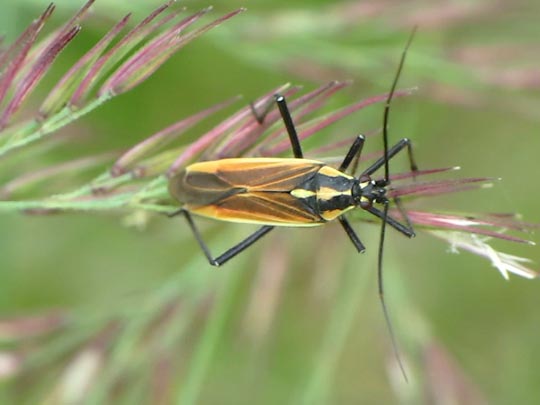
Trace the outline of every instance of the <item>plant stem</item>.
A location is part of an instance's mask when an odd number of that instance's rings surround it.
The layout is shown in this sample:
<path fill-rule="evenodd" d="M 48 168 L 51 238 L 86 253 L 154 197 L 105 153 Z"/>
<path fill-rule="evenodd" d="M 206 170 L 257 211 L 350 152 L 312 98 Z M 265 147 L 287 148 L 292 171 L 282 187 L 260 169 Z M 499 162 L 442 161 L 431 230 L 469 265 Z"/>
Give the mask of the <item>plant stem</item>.
<path fill-rule="evenodd" d="M 66 107 L 56 114 L 52 116 L 33 132 L 26 136 L 20 138 L 18 132 L 13 135 L 5 144 L 0 147 L 0 157 L 9 153 L 14 150 L 41 139 L 76 120 L 90 112 L 108 100 L 112 97 L 109 93 L 105 93 L 93 100 L 79 110 L 72 110 L 71 107 Z"/>

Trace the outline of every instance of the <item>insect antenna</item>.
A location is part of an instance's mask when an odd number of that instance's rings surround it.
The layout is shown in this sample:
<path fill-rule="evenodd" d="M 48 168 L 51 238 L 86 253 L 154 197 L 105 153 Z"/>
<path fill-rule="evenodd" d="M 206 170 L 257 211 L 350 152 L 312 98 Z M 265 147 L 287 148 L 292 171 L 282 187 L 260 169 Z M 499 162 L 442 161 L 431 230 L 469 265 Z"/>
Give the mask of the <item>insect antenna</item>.
<path fill-rule="evenodd" d="M 411 33 L 404 49 L 401 56 L 397 71 L 395 76 L 389 93 L 385 103 L 383 119 L 383 135 L 384 157 L 384 179 L 386 184 L 389 184 L 389 169 L 388 146 L 388 125 L 390 109 L 391 102 L 404 64 L 409 47 L 413 39 L 417 29 L 415 25 Z"/>
<path fill-rule="evenodd" d="M 394 354 L 405 381 L 408 382 L 408 378 L 398 350 L 397 343 L 384 297 L 383 276 L 382 268 L 383 262 L 383 252 L 384 246 L 386 225 L 389 205 L 387 200 L 384 205 L 383 218 L 381 229 L 378 253 L 378 269 L 377 273 L 378 281 L 378 291 L 385 320 L 389 333 Z"/>
<path fill-rule="evenodd" d="M 387 326 L 390 336 L 395 357 L 406 382 L 408 382 L 407 375 L 397 347 L 397 343 L 384 297 L 383 270 L 383 256 L 385 236 L 386 226 L 388 218 L 389 203 L 387 199 L 384 203 L 384 208 L 379 243 L 377 272 L 379 297 Z M 385 103 L 383 119 L 383 135 L 384 157 L 384 179 L 383 183 L 386 187 L 390 182 L 389 175 L 388 134 L 388 125 L 391 102 L 406 58 L 407 52 L 416 32 L 417 28 L 416 25 L 412 31 L 402 53 L 396 74 L 393 81 L 391 88 Z"/>

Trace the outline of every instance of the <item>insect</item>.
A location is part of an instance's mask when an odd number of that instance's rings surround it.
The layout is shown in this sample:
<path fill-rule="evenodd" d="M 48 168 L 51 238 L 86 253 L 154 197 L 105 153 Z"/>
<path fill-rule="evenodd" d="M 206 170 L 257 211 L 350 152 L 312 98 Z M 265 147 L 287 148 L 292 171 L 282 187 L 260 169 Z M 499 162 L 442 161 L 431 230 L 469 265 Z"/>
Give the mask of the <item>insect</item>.
<path fill-rule="evenodd" d="M 404 137 L 392 147 L 388 148 L 388 121 L 391 101 L 403 66 L 407 50 L 414 34 L 414 30 L 404 50 L 384 108 L 383 129 L 384 155 L 355 178 L 354 172 L 365 141 L 363 134 L 357 137 L 337 169 L 317 160 L 305 159 L 293 121 L 284 96 L 275 95 L 275 100 L 280 112 L 290 140 L 294 158 L 233 158 L 193 163 L 169 179 L 169 193 L 184 206 L 170 215 L 184 214 L 194 235 L 211 265 L 220 266 L 249 247 L 277 226 L 302 227 L 319 226 L 333 220 L 338 220 L 358 252 L 365 252 L 365 247 L 345 216 L 347 211 L 360 207 L 382 220 L 382 235 L 387 224 L 408 237 L 414 237 L 414 232 L 406 216 L 405 225 L 388 215 L 389 199 L 385 196 L 389 185 L 389 160 L 403 150 L 408 152 L 411 171 L 417 171 L 410 140 Z M 191 214 L 232 222 L 260 224 L 261 228 L 239 243 L 216 257 L 211 254 L 193 220 Z M 384 179 L 373 180 L 371 175 L 384 166 Z M 352 175 L 345 173 L 354 160 Z M 400 203 L 395 201 L 403 214 Z M 382 210 L 374 205 L 382 204 Z"/>
<path fill-rule="evenodd" d="M 398 199 L 393 199 L 405 222 L 400 222 L 388 214 L 389 200 L 386 196 L 389 184 L 389 161 L 401 151 L 407 151 L 412 173 L 418 170 L 414 159 L 410 139 L 403 138 L 390 148 L 388 144 L 388 123 L 390 106 L 405 59 L 408 48 L 414 35 L 414 29 L 404 49 L 384 108 L 383 123 L 384 155 L 357 176 L 353 175 L 365 141 L 365 136 L 359 135 L 352 144 L 340 165 L 337 169 L 317 160 L 305 159 L 293 121 L 284 96 L 275 95 L 275 101 L 278 107 L 289 137 L 294 158 L 235 158 L 193 163 L 169 179 L 169 194 L 185 205 L 170 215 L 184 215 L 197 241 L 211 265 L 219 267 L 252 245 L 276 227 L 302 227 L 319 226 L 337 219 L 358 252 L 365 252 L 365 247 L 345 216 L 348 211 L 360 208 L 382 220 L 379 248 L 378 271 L 379 294 L 395 352 L 401 367 L 383 295 L 382 268 L 382 257 L 386 224 L 408 237 L 414 237 L 415 233 Z M 208 217 L 224 221 L 259 224 L 260 228 L 248 237 L 216 257 L 211 254 L 192 218 L 192 214 Z M 373 173 L 384 167 L 384 178 L 376 180 L 372 178 Z M 352 174 L 346 173 L 352 163 Z M 375 206 L 381 204 L 382 210 Z"/>

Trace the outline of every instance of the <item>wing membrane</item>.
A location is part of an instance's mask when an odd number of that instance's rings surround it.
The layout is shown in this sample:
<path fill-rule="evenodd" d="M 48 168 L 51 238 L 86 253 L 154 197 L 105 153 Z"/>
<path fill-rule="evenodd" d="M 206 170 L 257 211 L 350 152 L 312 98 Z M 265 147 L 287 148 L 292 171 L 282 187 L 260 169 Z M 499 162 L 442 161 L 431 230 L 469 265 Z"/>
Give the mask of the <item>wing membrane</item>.
<path fill-rule="evenodd" d="M 264 191 L 290 191 L 303 181 L 313 176 L 324 164 L 318 161 L 301 159 L 257 158 L 241 158 L 239 159 L 226 159 L 210 162 L 203 162 L 195 164 L 189 167 L 188 177 L 198 172 L 198 176 L 213 176 L 219 180 L 215 181 L 222 184 L 228 184 L 232 187 L 238 188 L 242 188 L 253 191 L 257 190 Z"/>
<path fill-rule="evenodd" d="M 302 226 L 316 226 L 325 221 L 318 214 L 313 212 L 300 200 L 287 193 L 279 192 L 270 193 L 268 192 L 253 192 L 233 195 L 227 197 L 213 204 L 190 209 L 194 213 L 226 221 L 253 223 L 283 226 L 291 225 Z"/>
<path fill-rule="evenodd" d="M 183 172 L 178 174 L 171 182 L 171 194 L 180 201 L 185 203 L 190 210 L 204 206 L 216 204 L 234 195 L 245 194 L 252 196 L 256 192 L 274 194 L 271 198 L 276 199 L 275 193 L 288 193 L 313 177 L 324 164 L 322 162 L 302 159 L 250 158 L 243 158 L 239 159 L 226 159 L 215 161 L 197 163 L 190 166 Z"/>

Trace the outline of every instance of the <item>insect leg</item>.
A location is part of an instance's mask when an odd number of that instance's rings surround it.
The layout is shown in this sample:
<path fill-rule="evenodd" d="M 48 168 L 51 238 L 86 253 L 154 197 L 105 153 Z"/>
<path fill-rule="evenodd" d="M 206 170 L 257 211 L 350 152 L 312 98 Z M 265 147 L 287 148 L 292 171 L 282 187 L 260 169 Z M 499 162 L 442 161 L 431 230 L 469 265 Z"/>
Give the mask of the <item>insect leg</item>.
<path fill-rule="evenodd" d="M 343 172 L 347 169 L 354 158 L 358 156 L 359 157 L 362 151 L 363 146 L 365 141 L 365 137 L 363 135 L 359 135 L 354 141 L 345 157 L 338 170 Z M 353 170 L 357 164 L 357 160 L 356 163 L 353 167 Z"/>
<path fill-rule="evenodd" d="M 288 107 L 284 96 L 278 94 L 274 96 L 289 136 L 293 152 L 295 158 L 303 158 L 303 154 L 297 133 Z"/>
<path fill-rule="evenodd" d="M 398 197 L 394 197 L 393 200 L 398 210 L 403 218 L 405 222 L 406 226 L 409 230 L 414 232 L 411 222 L 404 208 L 400 198 Z"/>
<path fill-rule="evenodd" d="M 386 155 L 389 160 L 405 148 L 407 148 L 408 155 L 410 167 L 410 169 L 413 173 L 417 171 L 418 168 L 413 155 L 412 142 L 407 138 L 402 138 L 399 142 L 389 149 L 387 154 L 383 156 L 376 161 L 361 174 L 364 175 L 370 175 L 376 171 L 385 164 L 386 160 Z"/>
<path fill-rule="evenodd" d="M 213 265 L 218 266 L 223 264 L 243 251 L 249 247 L 273 229 L 274 229 L 274 226 L 267 226 L 263 226 L 248 237 L 236 245 L 226 251 L 214 260 Z"/>
<path fill-rule="evenodd" d="M 395 229 L 406 236 L 410 238 L 414 237 L 415 233 L 412 227 L 402 224 L 393 218 L 385 214 L 378 209 L 372 206 L 372 207 L 366 209 L 367 211 L 381 219 L 386 222 Z"/>
<path fill-rule="evenodd" d="M 366 249 L 365 248 L 365 247 L 353 229 L 348 221 L 344 216 L 341 216 L 338 218 L 342 226 L 349 237 L 351 241 L 359 253 L 364 253 Z"/>
<path fill-rule="evenodd" d="M 413 173 L 413 177 L 418 168 L 415 161 L 412 150 L 412 142 L 407 138 L 402 138 L 397 144 L 390 148 L 387 154 L 388 159 L 392 158 L 402 150 L 407 147 L 410 169 Z M 414 236 L 414 231 L 407 214 L 403 207 L 399 198 L 394 198 L 395 203 L 406 223 L 406 225 L 402 225 L 390 217 L 388 217 L 388 223 L 393 227 L 407 236 L 412 237 Z M 362 175 L 370 175 L 376 171 L 385 164 L 385 156 L 383 156 L 366 169 Z M 373 211 L 369 210 L 373 214 L 383 219 L 382 213 L 372 206 Z M 388 180 L 384 182 L 388 185 Z M 374 212 L 378 211 L 378 213 Z"/>
<path fill-rule="evenodd" d="M 192 218 L 190 213 L 186 209 L 181 209 L 170 214 L 172 216 L 182 213 L 186 219 L 197 241 L 211 265 L 216 266 L 220 266 L 250 246 L 274 228 L 273 226 L 264 226 L 262 227 L 251 235 L 216 258 L 213 257 L 206 244 L 202 239 L 201 235 Z"/>
<path fill-rule="evenodd" d="M 352 167 L 350 171 L 348 172 L 354 177 L 357 172 L 358 167 L 360 158 L 361 157 L 360 153 L 358 153 L 352 163 Z"/>

